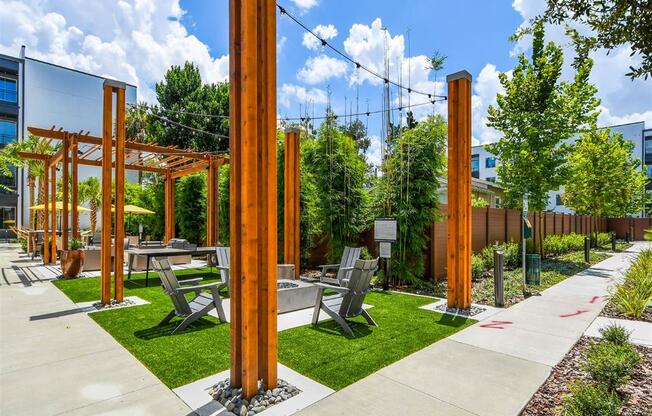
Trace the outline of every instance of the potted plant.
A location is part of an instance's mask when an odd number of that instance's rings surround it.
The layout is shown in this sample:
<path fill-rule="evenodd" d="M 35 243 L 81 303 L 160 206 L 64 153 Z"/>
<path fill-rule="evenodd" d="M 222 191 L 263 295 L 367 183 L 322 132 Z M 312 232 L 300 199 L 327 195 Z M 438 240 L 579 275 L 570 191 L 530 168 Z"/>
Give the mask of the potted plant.
<path fill-rule="evenodd" d="M 83 265 L 84 261 L 83 243 L 77 239 L 71 239 L 69 243 L 69 250 L 62 250 L 60 260 L 61 267 L 64 279 L 70 279 L 78 277 Z"/>

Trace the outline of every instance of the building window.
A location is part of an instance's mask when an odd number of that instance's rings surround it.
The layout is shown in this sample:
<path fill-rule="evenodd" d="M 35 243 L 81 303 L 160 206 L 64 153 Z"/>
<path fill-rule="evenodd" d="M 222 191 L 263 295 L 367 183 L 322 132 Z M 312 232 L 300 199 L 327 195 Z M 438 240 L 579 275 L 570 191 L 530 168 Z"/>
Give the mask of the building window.
<path fill-rule="evenodd" d="M 496 166 L 496 158 L 494 157 L 489 157 L 485 159 L 485 167 L 488 168 L 495 168 Z"/>
<path fill-rule="evenodd" d="M 496 177 L 488 177 L 484 180 L 495 183 L 496 181 Z"/>
<path fill-rule="evenodd" d="M 8 229 L 10 226 L 15 225 L 16 217 L 16 207 L 1 206 L 0 209 L 0 229 Z"/>
<path fill-rule="evenodd" d="M 15 79 L 11 79 L 0 77 L 0 101 L 3 101 L 15 103 L 17 102 L 17 83 Z"/>
<path fill-rule="evenodd" d="M 561 194 L 557 194 L 556 197 L 556 206 L 563 206 L 563 203 Z"/>
<path fill-rule="evenodd" d="M 496 206 L 494 207 L 498 208 L 501 208 L 501 199 L 498 197 L 496 197 L 495 200 L 495 204 Z"/>
<path fill-rule="evenodd" d="M 652 163 L 652 136 L 647 136 L 646 135 L 644 144 L 645 148 L 644 150 L 645 154 L 644 157 L 646 165 Z"/>
<path fill-rule="evenodd" d="M 472 155 L 471 162 L 471 169 L 472 177 L 479 179 L 479 155 L 475 154 L 477 155 Z"/>
<path fill-rule="evenodd" d="M 0 119 L 0 146 L 14 142 L 16 140 L 17 136 L 16 122 L 9 120 Z"/>

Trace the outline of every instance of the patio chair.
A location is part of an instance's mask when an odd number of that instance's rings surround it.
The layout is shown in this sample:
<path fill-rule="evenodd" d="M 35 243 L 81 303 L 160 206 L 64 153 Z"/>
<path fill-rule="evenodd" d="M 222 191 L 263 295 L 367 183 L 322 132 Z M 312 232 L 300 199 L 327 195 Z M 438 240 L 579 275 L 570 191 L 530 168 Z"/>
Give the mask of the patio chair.
<path fill-rule="evenodd" d="M 355 263 L 360 257 L 362 248 L 358 247 L 349 247 L 345 247 L 342 255 L 340 264 L 334 264 L 320 265 L 321 270 L 320 281 L 322 283 L 326 283 L 341 286 L 345 286 L 349 279 Z M 336 271 L 335 277 L 328 277 L 327 274 L 330 271 Z"/>
<path fill-rule="evenodd" d="M 200 278 L 188 279 L 179 281 L 171 267 L 167 258 L 152 258 L 152 263 L 154 268 L 158 273 L 165 293 L 169 296 L 175 308 L 158 324 L 163 325 L 169 323 L 176 315 L 185 319 L 171 332 L 174 334 L 183 331 L 186 327 L 196 320 L 208 314 L 212 309 L 216 309 L 220 322 L 226 322 L 226 320 L 219 291 L 225 285 L 219 282 L 200 285 L 198 283 L 204 279 Z M 190 302 L 186 299 L 185 294 L 193 291 L 196 295 Z M 202 289 L 209 289 L 211 294 L 202 293 Z"/>
<path fill-rule="evenodd" d="M 32 251 L 31 255 L 31 259 L 34 260 L 36 256 L 41 256 L 44 244 L 44 232 L 34 232 L 31 236 L 32 241 L 31 244 Z"/>
<path fill-rule="evenodd" d="M 315 284 L 319 289 L 312 321 L 312 325 L 317 325 L 321 309 L 338 323 L 347 334 L 354 336 L 353 331 L 345 319 L 356 317 L 361 315 L 365 318 L 369 325 L 378 326 L 366 310 L 363 309 L 363 305 L 366 294 L 371 290 L 371 279 L 378 267 L 378 259 L 373 260 L 357 260 L 353 268 L 347 287 L 339 287 L 321 283 Z M 323 295 L 324 290 L 333 290 L 339 294 L 325 298 Z"/>
<path fill-rule="evenodd" d="M 226 286 L 230 297 L 230 247 L 216 247 L 216 260 L 217 264 L 216 267 L 220 272 L 221 280 Z"/>

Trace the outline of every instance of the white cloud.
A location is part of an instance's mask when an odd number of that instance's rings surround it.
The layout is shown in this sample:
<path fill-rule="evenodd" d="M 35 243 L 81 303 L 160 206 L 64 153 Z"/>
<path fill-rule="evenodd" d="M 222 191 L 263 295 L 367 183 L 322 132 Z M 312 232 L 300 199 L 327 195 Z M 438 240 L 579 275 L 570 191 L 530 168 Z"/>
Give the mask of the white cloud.
<path fill-rule="evenodd" d="M 652 127 L 649 114 L 652 107 L 652 79 L 646 80 L 640 79 L 632 80 L 625 75 L 629 70 L 630 66 L 638 66 L 641 60 L 639 56 L 631 56 L 631 49 L 627 44 L 609 51 L 602 49 L 589 54 L 595 63 L 589 80 L 599 89 L 597 95 L 602 101 L 601 108 L 603 112 L 599 118 L 599 123 L 603 125 L 610 124 L 620 124 L 617 120 L 640 121 L 645 120 L 647 129 Z M 570 65 L 574 56 L 574 51 L 568 38 L 565 34 L 565 26 L 546 24 L 546 41 L 552 41 L 563 47 L 565 60 L 563 76 L 566 80 L 572 76 L 573 71 Z M 522 26 L 528 24 L 531 19 L 543 13 L 546 7 L 546 0 L 514 0 L 513 5 L 514 9 L 521 14 L 523 21 Z M 526 36 L 515 44 L 511 54 L 515 55 L 527 51 L 531 44 L 531 36 Z M 584 35 L 590 34 L 590 29 L 573 21 L 570 25 Z"/>
<path fill-rule="evenodd" d="M 84 0 L 5 0 L 0 10 L 0 53 L 16 56 L 24 44 L 28 56 L 80 70 L 118 79 L 138 86 L 140 100 L 155 101 L 153 84 L 161 80 L 166 70 L 172 65 L 181 65 L 186 61 L 193 61 L 199 68 L 205 82 L 219 82 L 228 79 L 228 55 L 212 58 L 208 47 L 194 36 L 189 34 L 180 21 L 184 13 L 179 4 L 179 0 L 122 0 L 115 2 L 110 0 L 89 2 Z"/>
<path fill-rule="evenodd" d="M 344 75 L 347 71 L 347 65 L 345 61 L 324 55 L 322 55 L 312 58 L 308 58 L 304 66 L 297 72 L 297 78 L 301 81 L 310 84 L 317 84 L 325 81 L 331 78 L 338 78 Z"/>
<path fill-rule="evenodd" d="M 499 72 L 494 64 L 487 64 L 480 72 L 475 80 L 473 89 L 474 93 L 472 97 L 472 127 L 473 137 L 477 142 L 476 144 L 483 144 L 497 141 L 500 137 L 500 133 L 494 129 L 487 126 L 487 111 L 490 105 L 496 105 L 496 94 L 504 92 L 498 76 Z"/>
<path fill-rule="evenodd" d="M 335 38 L 339 34 L 335 26 L 331 24 L 327 25 L 317 25 L 312 31 L 323 39 L 328 40 Z M 309 33 L 304 33 L 303 36 L 302 45 L 307 48 L 313 50 L 317 50 L 321 45 L 321 43 L 316 37 Z"/>
<path fill-rule="evenodd" d="M 316 88 L 312 88 L 308 89 L 304 87 L 285 83 L 279 89 L 279 102 L 284 106 L 289 108 L 292 102 L 297 102 L 303 104 L 326 104 L 328 99 L 326 91 Z"/>
<path fill-rule="evenodd" d="M 377 166 L 380 166 L 381 162 L 381 140 L 379 136 L 375 135 L 370 135 L 370 145 L 366 153 L 366 157 L 368 162 Z"/>
<path fill-rule="evenodd" d="M 307 11 L 312 8 L 318 4 L 318 0 L 291 0 L 296 6 L 305 11 Z"/>

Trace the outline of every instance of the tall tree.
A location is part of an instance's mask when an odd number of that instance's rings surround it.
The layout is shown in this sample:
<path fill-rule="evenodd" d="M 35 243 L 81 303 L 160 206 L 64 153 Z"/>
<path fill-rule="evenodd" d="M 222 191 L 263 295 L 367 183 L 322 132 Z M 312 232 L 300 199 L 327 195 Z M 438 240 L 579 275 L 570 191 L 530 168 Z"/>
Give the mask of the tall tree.
<path fill-rule="evenodd" d="M 445 175 L 447 124 L 441 116 L 431 117 L 419 123 L 414 128 L 405 130 L 397 139 L 392 154 L 384 161 L 383 168 L 384 175 L 381 180 L 380 199 L 386 199 L 381 205 L 382 214 L 396 217 L 398 237 L 392 259 L 393 270 L 402 280 L 414 283 L 424 275 L 424 252 L 428 243 L 427 230 L 438 217 L 438 193 L 441 177 Z"/>
<path fill-rule="evenodd" d="M 349 136 L 355 141 L 358 148 L 362 153 L 366 153 L 371 143 L 371 139 L 367 136 L 367 130 L 366 126 L 361 120 L 357 119 L 349 123 L 346 123 L 340 126 L 341 131 Z"/>
<path fill-rule="evenodd" d="M 176 145 L 181 148 L 190 148 L 200 151 L 228 151 L 228 141 L 229 87 L 227 83 L 211 84 L 203 84 L 198 67 L 187 61 L 184 66 L 172 66 L 166 73 L 163 80 L 155 85 L 155 89 L 159 106 L 153 106 L 150 127 L 150 132 L 154 140 L 163 145 Z M 179 126 L 179 124 L 191 127 L 193 130 Z"/>
<path fill-rule="evenodd" d="M 202 242 L 205 236 L 206 212 L 206 173 L 200 173 L 183 177 L 177 181 L 176 188 L 177 189 L 175 198 L 176 222 L 178 226 L 179 233 L 179 237 L 198 244 Z"/>
<path fill-rule="evenodd" d="M 100 180 L 96 177 L 92 176 L 79 183 L 78 188 L 78 200 L 80 204 L 86 202 L 89 204 L 91 233 L 95 234 L 97 230 L 97 216 L 98 208 L 101 202 L 102 194 Z"/>
<path fill-rule="evenodd" d="M 364 187 L 365 176 L 367 166 L 364 158 L 358 151 L 356 144 L 352 138 L 341 132 L 337 126 L 331 110 L 327 109 L 327 119 L 320 125 L 314 146 L 308 148 L 304 166 L 309 166 L 314 176 L 315 185 L 319 199 L 317 212 L 321 228 L 329 245 L 329 256 L 331 260 L 339 258 L 345 245 L 355 244 L 359 242 L 361 232 L 365 229 L 369 222 L 369 204 L 367 191 Z"/>
<path fill-rule="evenodd" d="M 576 72 L 571 82 L 561 80 L 563 52 L 554 42 L 544 43 L 544 22 L 538 19 L 532 25 L 532 50 L 530 60 L 522 53 L 518 58 L 518 63 L 509 77 L 505 72 L 498 75 L 505 93 L 497 95 L 497 107 L 490 106 L 488 110 L 488 126 L 495 128 L 503 134 L 498 142 L 487 146 L 489 150 L 503 162 L 497 167 L 498 181 L 505 189 L 505 205 L 511 208 L 521 208 L 523 195 L 528 193 L 530 210 L 543 212 L 548 204 L 548 192 L 559 188 L 563 183 L 568 146 L 564 141 L 574 135 L 577 131 L 584 130 L 595 124 L 597 117 L 599 100 L 595 98 L 596 89 L 588 80 L 593 63 L 584 53 L 578 55 L 572 65 Z M 540 232 L 534 237 L 537 251 L 542 252 L 542 227 L 538 227 Z"/>
<path fill-rule="evenodd" d="M 581 135 L 574 144 L 569 158 L 568 177 L 564 184 L 564 193 L 562 197 L 564 204 L 580 214 L 599 216 L 609 216 L 618 217 L 641 212 L 645 201 L 645 189 L 648 179 L 642 168 L 642 160 L 632 157 L 634 143 L 623 139 L 622 135 L 612 132 L 608 129 L 595 129 Z"/>
<path fill-rule="evenodd" d="M 612 49 L 627 43 L 632 49 L 632 54 L 641 55 L 642 61 L 638 67 L 630 67 L 631 72 L 627 74 L 633 78 L 642 76 L 646 79 L 652 72 L 652 3 L 648 0 L 548 0 L 548 5 L 544 18 L 553 23 L 564 23 L 570 20 L 583 23 L 593 30 L 593 35 L 589 37 L 578 37 L 574 39 L 591 48 L 601 48 Z"/>

